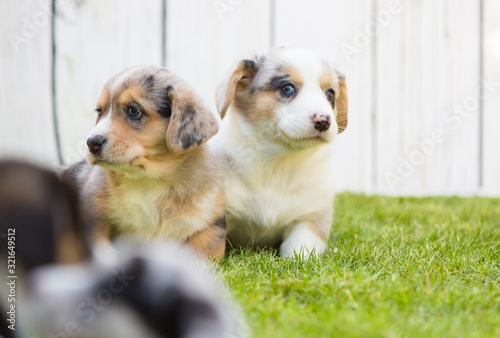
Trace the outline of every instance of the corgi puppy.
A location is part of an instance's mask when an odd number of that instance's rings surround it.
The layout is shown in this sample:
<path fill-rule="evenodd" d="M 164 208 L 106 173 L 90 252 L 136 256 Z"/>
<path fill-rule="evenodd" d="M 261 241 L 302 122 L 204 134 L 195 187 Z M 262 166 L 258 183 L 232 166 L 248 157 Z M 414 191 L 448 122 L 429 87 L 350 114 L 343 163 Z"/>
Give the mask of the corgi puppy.
<path fill-rule="evenodd" d="M 76 163 L 62 174 L 64 178 L 76 181 L 81 190 L 86 209 L 94 215 L 97 237 L 101 239 L 111 239 L 120 234 L 128 234 L 139 240 L 148 240 L 155 238 L 187 243 L 203 257 L 220 257 L 224 254 L 226 237 L 223 180 L 225 171 L 224 158 L 216 154 L 211 146 L 205 142 L 218 132 L 220 117 L 206 108 L 187 83 L 165 68 L 153 66 L 138 66 L 123 71 L 107 82 L 102 91 L 96 110 L 98 114 L 96 124 L 87 141 L 88 149 L 87 162 Z"/>
<path fill-rule="evenodd" d="M 300 254 L 305 258 L 312 253 L 319 255 L 325 251 L 332 224 L 334 195 L 330 144 L 347 126 L 347 93 L 345 77 L 318 56 L 307 50 L 296 48 L 273 48 L 266 55 L 240 61 L 217 90 L 217 106 L 221 116 L 227 115 L 216 138 L 218 144 L 229 157 L 229 168 L 226 183 L 226 219 L 228 230 L 228 237 L 232 244 L 247 246 L 274 246 L 280 248 L 280 255 L 284 257 Z"/>

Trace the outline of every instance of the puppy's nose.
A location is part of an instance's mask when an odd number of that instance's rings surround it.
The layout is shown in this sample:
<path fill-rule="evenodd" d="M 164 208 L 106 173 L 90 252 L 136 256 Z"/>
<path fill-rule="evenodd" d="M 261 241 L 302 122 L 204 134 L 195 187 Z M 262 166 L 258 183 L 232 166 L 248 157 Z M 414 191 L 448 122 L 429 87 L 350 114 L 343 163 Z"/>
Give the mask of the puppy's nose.
<path fill-rule="evenodd" d="M 323 115 L 315 114 L 311 117 L 315 129 L 321 132 L 328 130 L 331 124 L 331 120 L 330 122 L 331 117 L 328 115 Z"/>
<path fill-rule="evenodd" d="M 106 141 L 106 140 L 107 139 L 100 135 L 96 135 L 89 138 L 88 137 L 87 144 L 90 152 L 94 154 L 98 154 L 101 150 L 102 147 Z"/>

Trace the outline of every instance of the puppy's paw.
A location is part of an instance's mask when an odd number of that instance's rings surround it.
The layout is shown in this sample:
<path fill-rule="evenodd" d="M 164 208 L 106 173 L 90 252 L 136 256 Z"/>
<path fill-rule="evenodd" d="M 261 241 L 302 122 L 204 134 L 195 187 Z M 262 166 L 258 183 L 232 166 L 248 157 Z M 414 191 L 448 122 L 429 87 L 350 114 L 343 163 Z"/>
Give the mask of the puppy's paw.
<path fill-rule="evenodd" d="M 311 255 L 320 256 L 326 249 L 327 243 L 305 223 L 301 223 L 293 228 L 287 234 L 280 248 L 280 255 L 282 258 L 289 257 L 295 257 L 296 254 L 302 259 L 308 259 Z"/>

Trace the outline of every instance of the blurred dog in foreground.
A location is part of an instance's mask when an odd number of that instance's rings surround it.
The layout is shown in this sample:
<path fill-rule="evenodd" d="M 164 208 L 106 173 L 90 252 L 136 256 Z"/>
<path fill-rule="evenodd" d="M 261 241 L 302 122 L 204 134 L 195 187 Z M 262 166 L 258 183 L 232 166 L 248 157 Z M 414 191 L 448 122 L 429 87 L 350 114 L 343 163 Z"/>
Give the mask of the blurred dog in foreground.
<path fill-rule="evenodd" d="M 13 161 L 2 161 L 0 165 L 0 251 L 1 255 L 0 268 L 3 276 L 14 276 L 8 279 L 10 284 L 1 283 L 0 290 L 2 317 L 7 313 L 7 317 L 0 324 L 0 334 L 6 337 L 11 337 L 17 332 L 20 338 L 28 323 L 24 315 L 25 309 L 20 309 L 20 304 L 23 304 L 28 292 L 26 277 L 31 270 L 49 264 L 66 264 L 80 262 L 90 257 L 90 250 L 86 239 L 87 221 L 81 211 L 77 191 L 69 183 L 62 183 L 55 173 L 29 164 Z M 5 324 L 17 330 L 9 329 Z"/>
<path fill-rule="evenodd" d="M 87 212 L 94 212 L 99 238 L 110 239 L 117 235 L 127 233 L 140 240 L 158 238 L 187 243 L 203 257 L 220 257 L 224 254 L 226 235 L 224 212 L 224 193 L 223 188 L 224 162 L 206 142 L 218 131 L 220 117 L 206 108 L 198 97 L 186 83 L 164 68 L 150 66 L 129 68 L 112 78 L 104 87 L 96 109 L 98 115 L 96 125 L 87 141 L 88 149 L 87 163 L 81 162 L 68 169 L 63 177 L 76 181 L 82 192 Z"/>
<path fill-rule="evenodd" d="M 0 265 L 1 270 L 15 276 L 15 287 L 11 288 L 4 282 L 0 288 L 2 315 L 9 315 L 0 322 L 0 335 L 6 337 L 26 337 L 32 335 L 45 335 L 51 337 L 68 337 L 77 335 L 85 337 L 239 337 L 244 335 L 232 304 L 225 300 L 215 279 L 194 256 L 173 244 L 155 243 L 143 248 L 131 243 L 119 243 L 116 247 L 122 254 L 111 251 L 90 250 L 86 235 L 87 221 L 81 213 L 76 192 L 71 186 L 59 180 L 55 173 L 26 164 L 15 162 L 0 162 L 0 248 L 2 255 Z M 13 318 L 7 311 L 14 305 Z M 9 328 L 14 322 L 15 331 Z M 15 302 L 8 302 L 11 297 Z"/>
<path fill-rule="evenodd" d="M 14 236 L 15 250 L 18 260 L 17 269 L 31 269 L 44 264 L 55 263 L 73 263 L 81 261 L 89 257 L 90 251 L 87 242 L 88 223 L 80 207 L 78 193 L 72 185 L 66 182 L 61 182 L 59 177 L 53 172 L 26 163 L 11 161 L 0 162 L 0 232 L 3 236 L 1 249 L 3 254 L 7 252 L 7 237 Z"/>
<path fill-rule="evenodd" d="M 320 254 L 325 251 L 332 223 L 334 193 L 331 166 L 331 149 L 327 146 L 347 127 L 347 92 L 345 78 L 325 61 L 310 51 L 297 48 L 273 48 L 265 56 L 241 60 L 219 88 L 217 94 L 217 106 L 222 118 L 227 112 L 216 140 L 230 158 L 229 177 L 226 182 L 226 217 L 229 240 L 236 245 L 279 246 L 281 256 Z"/>
<path fill-rule="evenodd" d="M 244 337 L 244 323 L 239 321 L 235 306 L 229 299 L 227 293 L 223 294 L 219 282 L 193 254 L 185 248 L 176 245 L 157 242 L 151 243 L 145 248 L 118 241 L 116 247 L 122 255 L 111 252 L 105 258 L 91 264 L 81 264 L 70 267 L 50 267 L 36 271 L 32 276 L 33 292 L 31 299 L 31 308 L 37 311 L 33 313 L 32 321 L 40 333 L 57 337 L 71 336 L 75 333 L 82 337 L 96 338 L 151 337 Z"/>

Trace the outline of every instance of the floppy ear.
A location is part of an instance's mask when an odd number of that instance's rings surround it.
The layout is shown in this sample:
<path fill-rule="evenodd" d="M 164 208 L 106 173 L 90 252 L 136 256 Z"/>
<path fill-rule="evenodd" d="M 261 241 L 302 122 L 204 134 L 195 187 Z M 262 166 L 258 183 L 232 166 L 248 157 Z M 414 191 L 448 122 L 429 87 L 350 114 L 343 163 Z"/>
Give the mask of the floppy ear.
<path fill-rule="evenodd" d="M 249 86 L 258 69 L 258 61 L 256 60 L 244 59 L 237 64 L 235 68 L 217 88 L 216 93 L 216 106 L 222 119 L 225 115 L 235 96 L 237 90 L 241 88 L 245 88 Z"/>
<path fill-rule="evenodd" d="M 336 120 L 338 127 L 338 134 L 342 133 L 346 129 L 348 121 L 348 102 L 347 89 L 346 84 L 345 77 L 342 73 L 339 77 L 339 92 L 335 102 L 336 109 L 337 111 Z"/>
<path fill-rule="evenodd" d="M 206 108 L 202 105 L 197 97 L 193 92 L 186 88 L 175 88 L 170 85 L 167 89 L 167 94 L 171 103 L 171 115 L 169 125 L 166 134 L 166 143 L 169 150 L 174 154 L 178 155 L 184 152 L 195 148 L 205 142 L 217 133 L 220 121 Z"/>

